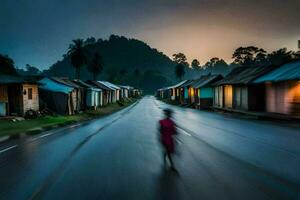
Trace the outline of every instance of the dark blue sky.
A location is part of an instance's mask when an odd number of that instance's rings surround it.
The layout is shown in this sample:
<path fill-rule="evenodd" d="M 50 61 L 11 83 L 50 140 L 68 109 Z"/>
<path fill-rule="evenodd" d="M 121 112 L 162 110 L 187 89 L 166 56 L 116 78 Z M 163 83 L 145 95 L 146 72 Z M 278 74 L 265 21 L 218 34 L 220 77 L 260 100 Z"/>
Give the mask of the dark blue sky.
<path fill-rule="evenodd" d="M 17 67 L 24 67 L 27 63 L 44 69 L 59 60 L 66 51 L 71 40 L 77 38 L 84 38 L 92 36 L 96 38 L 106 38 L 113 33 L 143 40 L 153 47 L 165 52 L 168 56 L 180 51 L 185 53 L 189 59 L 198 58 L 202 64 L 212 57 L 216 56 L 221 57 L 229 61 L 233 50 L 242 45 L 256 45 L 264 48 L 269 51 L 283 47 L 296 50 L 297 41 L 300 37 L 300 28 L 299 24 L 300 12 L 300 0 L 260 0 L 255 1 L 237 0 L 119 0 L 25 0 L 1 0 L 0 13 L 0 53 L 7 54 L 14 59 Z"/>

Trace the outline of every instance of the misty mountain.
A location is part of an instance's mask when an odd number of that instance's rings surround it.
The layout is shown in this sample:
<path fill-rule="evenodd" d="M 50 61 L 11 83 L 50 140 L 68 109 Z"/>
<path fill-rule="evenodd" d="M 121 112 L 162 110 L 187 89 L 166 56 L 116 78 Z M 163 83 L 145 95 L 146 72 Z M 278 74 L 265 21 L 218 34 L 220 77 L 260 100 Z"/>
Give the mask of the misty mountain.
<path fill-rule="evenodd" d="M 156 89 L 173 84 L 180 81 L 175 75 L 175 69 L 176 63 L 167 56 L 156 49 L 152 48 L 144 42 L 135 39 L 131 39 L 121 36 L 111 35 L 108 40 L 96 39 L 92 37 L 88 38 L 84 41 L 84 51 L 88 62 L 92 59 L 96 52 L 101 55 L 104 66 L 101 74 L 96 78 L 98 79 L 107 80 L 117 84 L 126 84 L 143 89 L 147 93 L 153 93 Z M 47 70 L 43 72 L 44 75 L 64 77 L 75 78 L 75 70 L 71 63 L 69 55 L 65 54 L 62 59 L 54 64 Z M 184 79 L 198 78 L 202 75 L 210 73 L 223 73 L 228 71 L 228 65 L 224 62 L 226 64 L 218 64 L 220 60 L 212 59 L 208 69 L 192 69 L 186 66 Z M 80 79 L 85 80 L 92 79 L 93 77 L 87 66 L 82 66 L 80 74 L 81 74 Z"/>
<path fill-rule="evenodd" d="M 91 59 L 93 55 L 97 52 L 101 55 L 104 65 L 103 72 L 99 75 L 98 79 L 105 79 L 116 83 L 129 84 L 133 85 L 137 87 L 141 87 L 146 90 L 150 91 L 162 86 L 170 84 L 174 81 L 175 77 L 174 71 L 175 63 L 167 56 L 143 42 L 135 39 L 128 39 L 122 36 L 117 36 L 113 35 L 107 40 L 100 39 L 96 41 L 95 39 L 89 38 L 85 40 L 85 52 L 88 59 L 87 60 Z M 44 71 L 44 74 L 52 76 L 61 76 L 74 78 L 75 74 L 75 70 L 72 66 L 68 55 L 64 55 L 63 59 L 52 65 L 49 69 Z M 92 79 L 92 75 L 88 70 L 86 66 L 81 68 L 81 79 L 85 80 Z"/>

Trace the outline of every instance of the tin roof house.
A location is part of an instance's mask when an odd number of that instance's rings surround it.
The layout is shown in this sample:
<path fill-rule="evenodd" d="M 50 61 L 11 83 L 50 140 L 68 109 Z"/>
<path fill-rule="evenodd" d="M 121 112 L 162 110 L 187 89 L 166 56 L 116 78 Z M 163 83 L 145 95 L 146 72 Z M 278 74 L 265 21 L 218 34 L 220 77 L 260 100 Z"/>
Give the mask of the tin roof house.
<path fill-rule="evenodd" d="M 41 106 L 49 109 L 58 114 L 60 114 L 65 115 L 63 114 L 71 115 L 75 113 L 73 102 L 75 102 L 71 99 L 75 96 L 71 94 L 75 92 L 75 88 L 72 87 L 61 83 L 54 80 L 48 77 L 45 77 L 39 81 L 40 85 L 39 87 L 40 95 Z"/>
<path fill-rule="evenodd" d="M 38 111 L 39 109 L 39 96 L 38 83 L 34 80 L 29 79 L 26 77 L 21 77 L 4 75 L 0 75 L 0 116 L 17 115 L 25 115 L 27 111 L 31 110 Z"/>
<path fill-rule="evenodd" d="M 195 107 L 201 109 L 206 109 L 210 108 L 213 104 L 214 90 L 213 84 L 222 79 L 223 79 L 223 76 L 221 75 L 215 75 L 207 74 L 209 75 L 204 75 L 199 78 L 200 79 L 195 80 L 193 84 L 192 83 L 192 88 L 194 89 L 192 102 L 195 103 Z"/>
<path fill-rule="evenodd" d="M 74 88 L 74 90 L 72 92 L 72 101 L 73 110 L 77 113 L 82 110 L 84 110 L 84 103 L 83 92 L 84 94 L 83 88 L 79 85 L 75 83 L 71 80 L 67 78 L 49 77 L 53 80 L 64 85 Z"/>
<path fill-rule="evenodd" d="M 86 83 L 80 80 L 76 79 L 77 80 L 73 80 L 73 82 L 82 87 L 83 88 L 84 88 L 83 92 L 84 106 L 86 108 L 91 108 L 95 109 L 98 107 L 102 106 L 103 102 L 103 100 L 102 102 L 103 96 L 102 89 L 96 87 Z"/>
<path fill-rule="evenodd" d="M 112 89 L 101 83 L 97 81 L 89 80 L 85 82 L 87 83 L 98 88 L 102 90 L 102 105 L 104 105 L 104 106 L 113 102 L 111 102 L 112 97 L 111 99 L 112 93 Z"/>
<path fill-rule="evenodd" d="M 272 113 L 276 113 L 283 114 L 300 116 L 300 61 L 295 61 L 283 65 L 258 78 L 254 80 L 254 83 L 259 84 L 265 84 L 266 89 L 265 90 L 265 95 L 266 111 Z"/>
<path fill-rule="evenodd" d="M 265 94 L 265 88 L 264 84 L 253 84 L 253 81 L 257 78 L 271 71 L 275 67 L 269 66 L 258 66 L 256 67 L 238 67 L 234 69 L 223 79 L 214 84 L 214 106 L 218 108 L 222 108 L 239 110 L 256 111 L 264 111 L 265 107 L 265 100 L 264 102 Z"/>

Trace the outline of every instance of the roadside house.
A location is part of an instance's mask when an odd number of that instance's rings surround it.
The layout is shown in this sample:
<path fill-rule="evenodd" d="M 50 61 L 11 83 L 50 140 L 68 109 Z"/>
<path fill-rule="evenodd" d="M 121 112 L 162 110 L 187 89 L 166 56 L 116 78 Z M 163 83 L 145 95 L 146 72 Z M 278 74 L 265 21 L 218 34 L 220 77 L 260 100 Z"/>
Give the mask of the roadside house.
<path fill-rule="evenodd" d="M 19 77 L 3 75 L 0 75 L 0 116 L 17 115 L 23 115 L 29 110 L 39 111 L 39 94 L 38 85 L 36 81 L 30 80 L 25 77 Z"/>
<path fill-rule="evenodd" d="M 192 88 L 194 88 L 194 97 L 192 102 L 194 103 L 195 101 L 196 105 L 196 108 L 205 109 L 206 109 L 210 108 L 213 104 L 214 91 L 213 84 L 218 81 L 219 81 L 224 78 L 223 77 L 222 75 L 212 75 L 208 74 L 210 75 L 203 75 L 192 84 Z"/>
<path fill-rule="evenodd" d="M 266 66 L 258 66 L 256 67 L 238 67 L 234 69 L 223 79 L 215 84 L 214 93 L 214 106 L 217 108 L 221 108 L 238 110 L 253 111 L 265 111 L 265 88 L 264 84 L 253 84 L 253 80 L 261 76 L 274 69 L 274 67 Z"/>
<path fill-rule="evenodd" d="M 61 83 L 54 80 L 48 77 L 45 77 L 39 81 L 40 85 L 39 86 L 40 95 L 40 99 L 42 107 L 44 107 L 58 114 L 65 115 L 63 114 L 71 115 L 75 113 L 73 103 L 74 101 L 72 100 L 73 96 L 72 93 L 74 93 L 74 88 Z"/>
<path fill-rule="evenodd" d="M 264 75 L 254 80 L 254 83 L 259 84 L 265 84 L 266 88 L 265 93 L 266 111 L 268 112 L 300 116 L 300 61 L 295 61 L 283 65 Z"/>
<path fill-rule="evenodd" d="M 133 87 L 129 86 L 125 86 L 121 85 L 119 87 L 121 88 L 120 97 L 122 99 L 126 99 L 130 97 L 130 91 L 133 90 Z"/>
<path fill-rule="evenodd" d="M 121 88 L 118 86 L 107 81 L 97 81 L 104 85 L 110 88 L 111 88 L 112 92 L 111 98 L 112 98 L 111 100 L 114 104 L 115 102 L 120 100 L 120 94 Z"/>
<path fill-rule="evenodd" d="M 76 79 L 77 80 L 73 80 L 73 82 L 82 87 L 83 88 L 84 88 L 83 92 L 84 106 L 86 108 L 91 108 L 95 109 L 98 107 L 102 106 L 102 104 L 103 94 L 101 89 L 86 83 L 80 80 Z"/>
<path fill-rule="evenodd" d="M 98 82 L 98 81 L 89 80 L 85 82 L 93 86 L 102 90 L 102 105 L 106 105 L 111 103 L 111 95 L 112 91 L 111 88 L 108 87 Z"/>
<path fill-rule="evenodd" d="M 185 80 L 183 81 L 182 81 L 172 86 L 168 87 L 168 90 L 170 90 L 169 92 L 171 96 L 170 98 L 172 99 L 170 100 L 177 101 L 179 102 L 180 98 L 180 91 L 181 93 L 180 86 L 181 86 L 187 82 L 189 80 Z"/>
<path fill-rule="evenodd" d="M 53 80 L 64 85 L 74 88 L 74 90 L 72 92 L 72 101 L 73 110 L 77 113 L 83 110 L 84 109 L 83 88 L 73 82 L 67 78 L 49 77 Z"/>
<path fill-rule="evenodd" d="M 183 104 L 190 104 L 194 102 L 194 87 L 193 89 L 192 84 L 196 81 L 194 80 L 187 80 L 186 82 L 179 86 L 180 90 L 180 103 Z"/>

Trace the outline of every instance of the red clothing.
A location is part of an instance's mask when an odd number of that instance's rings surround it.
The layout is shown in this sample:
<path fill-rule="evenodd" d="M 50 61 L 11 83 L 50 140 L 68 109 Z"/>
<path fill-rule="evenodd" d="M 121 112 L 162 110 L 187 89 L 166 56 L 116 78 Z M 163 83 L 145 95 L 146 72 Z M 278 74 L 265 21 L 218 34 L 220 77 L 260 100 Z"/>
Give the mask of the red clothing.
<path fill-rule="evenodd" d="M 160 127 L 161 139 L 162 143 L 166 149 L 169 153 L 174 153 L 174 142 L 173 135 L 177 133 L 176 132 L 175 124 L 171 119 L 167 118 L 159 121 Z"/>

